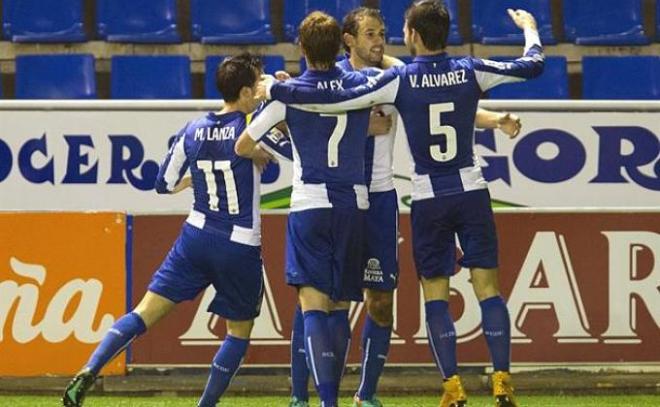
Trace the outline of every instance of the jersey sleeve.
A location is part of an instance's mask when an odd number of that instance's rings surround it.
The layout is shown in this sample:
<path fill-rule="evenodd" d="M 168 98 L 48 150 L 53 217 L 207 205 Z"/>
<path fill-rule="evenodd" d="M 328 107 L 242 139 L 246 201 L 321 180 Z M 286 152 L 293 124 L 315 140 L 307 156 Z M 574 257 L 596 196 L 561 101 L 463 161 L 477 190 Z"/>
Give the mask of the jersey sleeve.
<path fill-rule="evenodd" d="M 285 120 L 286 116 L 286 106 L 278 101 L 274 101 L 267 104 L 262 108 L 253 116 L 251 121 L 246 130 L 250 136 L 254 141 L 258 141 L 276 125 L 280 122 Z"/>
<path fill-rule="evenodd" d="M 189 167 L 189 161 L 184 147 L 185 139 L 189 124 L 187 124 L 179 133 L 172 144 L 162 164 L 160 165 L 158 174 L 155 183 L 155 188 L 157 193 L 162 194 L 172 193 Z"/>
<path fill-rule="evenodd" d="M 340 112 L 361 109 L 383 104 L 394 104 L 398 93 L 400 80 L 397 70 L 389 69 L 377 76 L 366 78 L 367 83 L 353 88 L 342 90 L 328 90 L 297 86 L 286 82 L 274 83 L 270 90 L 271 98 L 301 110 L 317 112 Z"/>
<path fill-rule="evenodd" d="M 288 136 L 277 129 L 273 128 L 261 139 L 260 146 L 272 154 L 289 161 L 293 161 L 292 145 Z"/>
<path fill-rule="evenodd" d="M 482 91 L 486 91 L 498 85 L 506 83 L 519 82 L 539 76 L 543 72 L 544 62 L 544 54 L 538 34 L 535 30 L 525 29 L 525 38 L 526 41 L 524 55 L 520 58 L 510 61 L 503 61 L 499 62 L 485 59 L 471 58 L 476 79 Z"/>

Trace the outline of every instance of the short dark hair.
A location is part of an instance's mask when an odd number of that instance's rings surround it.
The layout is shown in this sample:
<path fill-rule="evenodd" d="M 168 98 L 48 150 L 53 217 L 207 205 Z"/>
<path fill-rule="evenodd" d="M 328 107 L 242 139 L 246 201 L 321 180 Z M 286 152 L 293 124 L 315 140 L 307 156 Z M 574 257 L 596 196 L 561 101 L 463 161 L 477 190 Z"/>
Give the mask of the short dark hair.
<path fill-rule="evenodd" d="M 253 87 L 258 78 L 258 74 L 262 71 L 263 67 L 261 59 L 257 56 L 248 52 L 244 52 L 236 56 L 226 58 L 218 67 L 216 71 L 216 85 L 218 89 L 222 94 L 225 101 L 230 103 L 238 100 L 240 96 L 240 92 L 243 87 Z"/>
<path fill-rule="evenodd" d="M 336 20 L 331 16 L 325 13 L 318 11 L 314 11 L 307 16 L 301 23 L 299 27 L 299 40 L 304 52 L 310 63 L 330 67 L 334 66 L 336 57 L 339 51 L 341 43 L 341 30 Z"/>
<path fill-rule="evenodd" d="M 344 17 L 342 25 L 342 42 L 344 47 L 347 52 L 351 50 L 343 39 L 343 34 L 349 34 L 353 36 L 358 36 L 359 24 L 362 19 L 370 17 L 379 20 L 384 26 L 384 20 L 379 10 L 377 9 L 365 7 L 359 7 L 352 10 Z"/>
<path fill-rule="evenodd" d="M 424 45 L 428 50 L 433 51 L 440 50 L 446 47 L 449 30 L 449 13 L 443 2 L 436 0 L 421 0 L 412 3 L 405 13 L 405 18 L 409 29 L 413 29 L 418 32 Z"/>

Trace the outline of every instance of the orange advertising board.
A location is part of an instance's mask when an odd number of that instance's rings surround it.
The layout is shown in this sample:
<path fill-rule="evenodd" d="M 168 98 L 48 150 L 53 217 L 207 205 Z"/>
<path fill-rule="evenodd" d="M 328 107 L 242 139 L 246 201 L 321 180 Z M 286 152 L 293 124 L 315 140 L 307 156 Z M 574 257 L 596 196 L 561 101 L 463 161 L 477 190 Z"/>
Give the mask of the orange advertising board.
<path fill-rule="evenodd" d="M 115 320 L 126 311 L 126 215 L 119 213 L 9 213 L 0 213 L 0 362 L 0 376 L 72 375 L 85 363 L 95 347 Z M 125 372 L 125 357 L 118 357 L 104 369 L 103 374 L 120 374 Z"/>

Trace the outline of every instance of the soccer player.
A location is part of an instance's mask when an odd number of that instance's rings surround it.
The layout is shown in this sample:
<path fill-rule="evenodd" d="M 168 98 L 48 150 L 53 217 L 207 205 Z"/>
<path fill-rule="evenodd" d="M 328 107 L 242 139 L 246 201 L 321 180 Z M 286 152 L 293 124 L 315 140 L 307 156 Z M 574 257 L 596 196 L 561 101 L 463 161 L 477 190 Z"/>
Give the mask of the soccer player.
<path fill-rule="evenodd" d="M 387 70 L 375 83 L 353 89 L 337 90 L 328 93 L 298 86 L 294 83 L 275 83 L 266 91 L 276 100 L 312 111 L 333 113 L 382 104 L 393 104 L 399 112 L 414 163 L 412 205 L 413 253 L 425 300 L 427 327 L 432 354 L 444 378 L 441 406 L 466 405 L 467 398 L 456 369 L 456 334 L 448 308 L 449 278 L 455 267 L 455 233 L 464 253 L 458 264 L 470 269 L 473 286 L 482 310 L 482 325 L 493 363 L 493 391 L 498 406 L 515 406 L 509 372 L 510 356 L 510 322 L 505 302 L 500 295 L 497 276 L 497 241 L 487 185 L 473 150 L 474 125 L 479 97 L 482 92 L 503 83 L 520 81 L 537 76 L 542 72 L 544 59 L 534 17 L 522 10 L 507 10 L 515 24 L 524 31 L 526 40 L 524 56 L 514 61 L 498 62 L 473 58 L 449 58 L 444 51 L 449 27 L 449 17 L 446 8 L 438 0 L 424 0 L 412 4 L 405 14 L 404 37 L 406 45 L 415 58 L 412 64 Z"/>
<path fill-rule="evenodd" d="M 389 349 L 393 320 L 393 299 L 398 277 L 397 245 L 398 235 L 398 203 L 393 178 L 393 153 L 394 137 L 400 122 L 395 112 L 377 107 L 372 112 L 369 131 L 371 135 L 385 133 L 385 137 L 368 137 L 365 173 L 366 181 L 369 191 L 369 207 L 366 218 L 365 255 L 361 269 L 364 273 L 362 278 L 367 314 L 361 337 L 362 357 L 362 370 L 360 383 L 354 398 L 354 407 L 382 406 L 381 402 L 375 397 L 378 381 L 382 373 Z M 374 75 L 385 65 L 404 65 L 401 61 L 384 56 L 385 30 L 383 18 L 377 9 L 359 7 L 348 13 L 343 20 L 342 39 L 347 56 L 336 65 L 346 71 L 362 70 L 368 75 Z M 308 370 L 305 363 L 302 316 L 299 308 L 297 308 L 293 326 L 292 341 L 292 400 L 289 407 L 306 407 L 308 398 L 307 387 Z M 519 119 L 514 115 L 497 113 L 479 109 L 476 115 L 476 126 L 480 128 L 500 128 L 509 135 L 516 135 L 520 128 Z M 348 314 L 348 303 L 343 303 L 331 313 L 331 318 L 338 313 Z M 394 116 L 393 126 L 381 118 Z"/>
<path fill-rule="evenodd" d="M 368 109 L 346 113 L 322 115 L 290 108 L 279 102 L 273 102 L 266 106 L 260 115 L 248 127 L 237 143 L 236 150 L 239 155 L 250 154 L 255 143 L 278 122 L 285 120 L 290 132 L 294 155 L 294 178 L 287 232 L 286 282 L 297 288 L 299 302 L 303 313 L 305 354 L 323 407 L 336 406 L 339 383 L 350 336 L 347 313 L 332 317 L 331 313 L 339 301 L 361 301 L 361 270 L 365 212 L 368 207 L 368 192 L 364 177 L 366 139 L 370 113 Z M 298 85 L 328 92 L 332 89 L 344 89 L 367 83 L 362 75 L 345 72 L 335 66 L 335 57 L 339 51 L 341 40 L 341 30 L 336 20 L 323 12 L 313 12 L 302 21 L 299 28 L 300 45 L 307 62 L 308 70 L 292 81 Z"/>
<path fill-rule="evenodd" d="M 258 203 L 260 194 L 260 171 L 273 157 L 263 149 L 275 149 L 286 154 L 286 145 L 257 147 L 248 158 L 236 156 L 233 146 L 248 122 L 249 115 L 255 108 L 254 93 L 262 70 L 260 60 L 248 53 L 224 60 L 216 74 L 217 84 L 225 99 L 224 108 L 218 112 L 212 112 L 188 123 L 178 134 L 159 170 L 155 185 L 156 191 L 165 194 L 178 192 L 192 185 L 194 196 L 194 204 L 178 238 L 160 267 L 153 276 L 146 294 L 134 310 L 117 320 L 100 343 L 85 366 L 68 385 L 63 395 L 63 406 L 82 407 L 84 396 L 105 364 L 120 353 L 135 339 L 172 310 L 178 302 L 193 299 L 212 283 L 217 293 L 208 310 L 226 319 L 227 335 L 213 361 L 207 384 L 198 407 L 214 407 L 237 370 L 246 352 L 254 318 L 259 315 L 263 293 L 260 220 Z M 189 168 L 191 176 L 183 176 Z M 272 138 L 263 138 L 272 143 Z"/>

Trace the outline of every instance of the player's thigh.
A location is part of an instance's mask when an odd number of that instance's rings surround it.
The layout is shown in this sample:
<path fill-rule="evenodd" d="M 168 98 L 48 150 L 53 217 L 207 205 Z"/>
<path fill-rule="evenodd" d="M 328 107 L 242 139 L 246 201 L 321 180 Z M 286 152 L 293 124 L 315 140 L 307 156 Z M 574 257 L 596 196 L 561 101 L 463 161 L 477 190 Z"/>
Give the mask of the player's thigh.
<path fill-rule="evenodd" d="M 440 197 L 413 202 L 411 210 L 413 256 L 418 276 L 429 279 L 441 276 L 447 277 L 453 275 L 456 266 L 456 257 L 455 234 L 451 217 L 450 204 L 453 198 L 447 197 Z"/>
<path fill-rule="evenodd" d="M 362 301 L 363 258 L 366 214 L 366 210 L 353 209 L 333 208 L 332 240 L 333 273 L 332 277 L 333 291 L 330 298 L 334 301 Z"/>
<path fill-rule="evenodd" d="M 450 285 L 450 281 L 448 276 L 435 276 L 437 277 L 429 278 L 421 277 L 420 280 L 424 297 L 425 302 L 435 301 L 438 300 L 449 301 Z"/>
<path fill-rule="evenodd" d="M 392 191 L 370 194 L 370 206 L 366 217 L 365 228 L 365 248 L 363 268 L 363 288 L 385 291 L 390 291 L 396 289 L 399 271 L 398 262 L 398 243 L 399 215 L 396 192 Z"/>
<path fill-rule="evenodd" d="M 486 269 L 482 268 L 470 268 L 471 280 L 474 291 L 478 300 L 482 301 L 488 298 L 500 295 L 498 276 L 499 273 L 497 268 Z"/>
<path fill-rule="evenodd" d="M 254 319 L 259 315 L 262 301 L 264 287 L 263 272 L 263 266 L 260 247 L 247 245 L 227 240 L 222 246 L 217 248 L 214 254 L 215 260 L 212 268 L 209 268 L 209 278 L 217 293 L 209 306 L 208 310 L 228 320 L 237 321 L 245 321 Z"/>
<path fill-rule="evenodd" d="M 482 189 L 461 194 L 463 202 L 456 214 L 457 232 L 463 254 L 463 258 L 458 262 L 461 266 L 472 269 L 474 268 L 491 269 L 498 267 L 498 245 L 493 213 L 490 201 L 490 196 L 487 189 Z"/>
<path fill-rule="evenodd" d="M 153 275 L 147 290 L 176 303 L 194 298 L 210 283 L 204 270 L 205 257 L 207 249 L 212 242 L 213 236 L 192 226 L 185 224 L 181 233 L 157 271 Z"/>
<path fill-rule="evenodd" d="M 309 286 L 328 295 L 332 295 L 333 246 L 332 241 L 332 214 L 331 209 L 315 209 L 290 213 L 287 220 L 286 253 L 286 278 L 287 284 L 299 287 Z"/>

